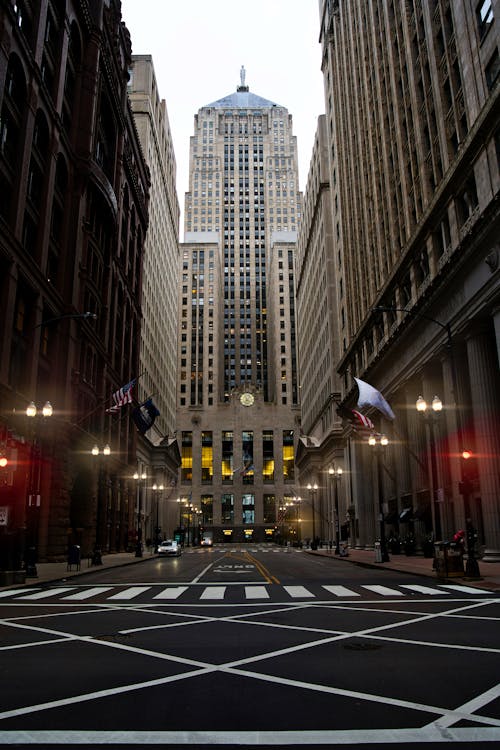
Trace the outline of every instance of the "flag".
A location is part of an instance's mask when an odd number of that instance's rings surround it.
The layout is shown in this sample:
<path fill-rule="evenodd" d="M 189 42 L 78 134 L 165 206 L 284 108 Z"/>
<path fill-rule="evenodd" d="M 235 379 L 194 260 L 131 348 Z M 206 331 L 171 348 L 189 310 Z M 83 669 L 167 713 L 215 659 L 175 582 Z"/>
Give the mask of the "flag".
<path fill-rule="evenodd" d="M 375 430 L 375 425 L 369 418 L 356 410 L 341 406 L 338 406 L 337 413 L 340 418 L 348 422 L 354 431 L 362 435 L 366 435 L 373 434 Z"/>
<path fill-rule="evenodd" d="M 118 411 L 122 406 L 128 403 L 132 403 L 132 389 L 136 383 L 136 379 L 134 379 L 113 393 L 112 398 L 114 403 L 110 408 L 105 411 L 108 413 L 114 413 Z"/>
<path fill-rule="evenodd" d="M 379 391 L 369 384 L 357 378 L 354 378 L 358 387 L 359 393 L 357 405 L 361 408 L 369 406 L 372 406 L 376 408 L 389 420 L 394 420 L 395 416 L 390 406 Z"/>
<path fill-rule="evenodd" d="M 154 404 L 151 398 L 149 398 L 140 406 L 133 410 L 132 417 L 140 434 L 145 434 L 153 425 L 156 418 L 160 413 L 156 406 Z"/>

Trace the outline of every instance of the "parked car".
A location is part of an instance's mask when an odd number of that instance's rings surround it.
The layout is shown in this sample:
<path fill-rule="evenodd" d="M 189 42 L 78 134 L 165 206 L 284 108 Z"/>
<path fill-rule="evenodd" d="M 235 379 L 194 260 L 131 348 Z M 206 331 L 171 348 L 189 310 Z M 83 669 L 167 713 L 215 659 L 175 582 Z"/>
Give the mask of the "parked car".
<path fill-rule="evenodd" d="M 176 541 L 172 540 L 163 540 L 158 546 L 158 553 L 161 557 L 162 555 L 169 556 L 181 556 L 181 548 L 180 544 Z"/>

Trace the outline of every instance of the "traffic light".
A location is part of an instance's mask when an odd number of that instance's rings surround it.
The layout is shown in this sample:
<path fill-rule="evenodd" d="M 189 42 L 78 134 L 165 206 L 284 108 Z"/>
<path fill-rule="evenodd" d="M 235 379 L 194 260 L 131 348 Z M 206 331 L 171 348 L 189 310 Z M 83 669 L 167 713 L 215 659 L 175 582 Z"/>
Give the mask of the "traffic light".
<path fill-rule="evenodd" d="M 4 455 L 0 455 L 0 469 L 2 469 L 7 467 L 9 462 L 6 456 Z"/>
<path fill-rule="evenodd" d="M 472 458 L 473 458 L 473 453 L 472 451 L 468 449 L 464 449 L 462 452 L 462 458 L 466 461 L 467 461 Z"/>

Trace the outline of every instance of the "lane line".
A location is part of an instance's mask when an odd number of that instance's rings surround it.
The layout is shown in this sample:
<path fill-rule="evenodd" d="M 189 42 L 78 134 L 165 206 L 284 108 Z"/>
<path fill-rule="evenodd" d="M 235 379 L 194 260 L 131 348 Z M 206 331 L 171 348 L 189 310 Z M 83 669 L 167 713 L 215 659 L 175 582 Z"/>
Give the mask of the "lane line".
<path fill-rule="evenodd" d="M 381 729 L 316 730 L 304 730 L 264 731 L 256 730 L 234 731 L 209 730 L 151 731 L 117 730 L 113 731 L 57 730 L 12 730 L 0 731 L 0 744 L 5 745 L 29 744 L 38 745 L 89 745 L 93 747 L 100 745 L 143 745 L 180 746 L 184 745 L 215 746 L 294 746 L 377 745 L 400 744 L 404 746 L 416 744 L 443 743 L 462 743 L 470 747 L 473 743 L 500 742 L 500 731 L 495 727 L 467 727 L 442 730 L 437 726 L 428 726 L 423 728 Z"/>

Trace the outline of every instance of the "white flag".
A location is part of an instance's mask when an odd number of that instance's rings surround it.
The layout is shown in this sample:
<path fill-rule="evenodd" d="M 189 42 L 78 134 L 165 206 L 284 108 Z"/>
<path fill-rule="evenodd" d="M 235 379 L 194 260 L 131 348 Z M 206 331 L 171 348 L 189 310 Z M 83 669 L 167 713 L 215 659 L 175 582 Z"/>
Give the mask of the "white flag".
<path fill-rule="evenodd" d="M 369 384 L 357 378 L 354 378 L 358 387 L 359 393 L 357 405 L 361 408 L 369 406 L 372 406 L 378 409 L 385 417 L 391 421 L 395 419 L 395 416 L 390 406 L 379 391 Z"/>

